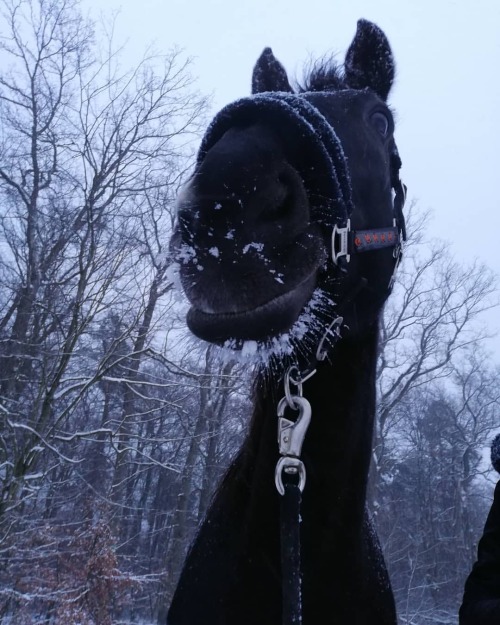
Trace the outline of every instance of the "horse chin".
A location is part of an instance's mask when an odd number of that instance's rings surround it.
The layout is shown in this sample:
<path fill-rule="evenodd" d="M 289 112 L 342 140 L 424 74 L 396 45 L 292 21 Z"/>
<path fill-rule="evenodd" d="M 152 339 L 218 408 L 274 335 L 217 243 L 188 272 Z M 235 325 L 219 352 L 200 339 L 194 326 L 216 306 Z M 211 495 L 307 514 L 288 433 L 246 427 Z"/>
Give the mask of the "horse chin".
<path fill-rule="evenodd" d="M 235 352 L 243 352 L 268 350 L 270 345 L 280 343 L 289 335 L 298 322 L 305 323 L 304 316 L 311 307 L 315 300 L 316 275 L 314 273 L 293 289 L 276 297 L 264 304 L 253 309 L 230 313 L 220 312 L 205 312 L 192 305 L 187 316 L 187 323 L 190 330 L 197 337 Z"/>

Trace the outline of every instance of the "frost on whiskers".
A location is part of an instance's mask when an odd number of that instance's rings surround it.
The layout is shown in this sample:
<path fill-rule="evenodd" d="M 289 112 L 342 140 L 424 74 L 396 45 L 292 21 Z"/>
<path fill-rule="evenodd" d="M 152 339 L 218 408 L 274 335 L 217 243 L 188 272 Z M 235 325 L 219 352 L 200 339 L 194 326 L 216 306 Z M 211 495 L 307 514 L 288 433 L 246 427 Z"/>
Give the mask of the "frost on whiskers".
<path fill-rule="evenodd" d="M 175 256 L 177 261 L 181 263 L 186 264 L 190 262 L 195 260 L 197 255 L 194 247 L 186 244 L 187 243 L 182 243 L 179 247 L 177 251 Z"/>
<path fill-rule="evenodd" d="M 178 262 L 172 262 L 167 269 L 165 273 L 165 279 L 171 283 L 172 287 L 172 291 L 174 295 L 175 301 L 184 303 L 185 301 L 180 276 L 180 266 Z"/>
<path fill-rule="evenodd" d="M 333 303 L 329 296 L 322 289 L 317 288 L 301 314 L 290 330 L 278 336 L 261 341 L 243 341 L 229 338 L 218 351 L 220 358 L 224 361 L 236 361 L 243 364 L 266 366 L 277 360 L 292 356 L 297 353 L 309 353 L 316 349 L 324 324 L 318 317 L 319 312 L 325 312 L 332 309 Z"/>

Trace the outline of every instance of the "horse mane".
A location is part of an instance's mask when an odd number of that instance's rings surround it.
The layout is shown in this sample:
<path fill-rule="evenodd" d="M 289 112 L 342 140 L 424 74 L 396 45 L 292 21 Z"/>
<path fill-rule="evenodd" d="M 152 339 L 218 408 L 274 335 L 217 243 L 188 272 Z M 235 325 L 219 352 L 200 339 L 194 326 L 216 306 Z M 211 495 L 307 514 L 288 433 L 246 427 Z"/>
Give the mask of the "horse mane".
<path fill-rule="evenodd" d="M 299 93 L 309 92 L 334 91 L 347 88 L 344 78 L 342 66 L 335 60 L 334 55 L 328 55 L 314 61 L 310 61 L 304 71 L 303 82 L 297 85 Z"/>

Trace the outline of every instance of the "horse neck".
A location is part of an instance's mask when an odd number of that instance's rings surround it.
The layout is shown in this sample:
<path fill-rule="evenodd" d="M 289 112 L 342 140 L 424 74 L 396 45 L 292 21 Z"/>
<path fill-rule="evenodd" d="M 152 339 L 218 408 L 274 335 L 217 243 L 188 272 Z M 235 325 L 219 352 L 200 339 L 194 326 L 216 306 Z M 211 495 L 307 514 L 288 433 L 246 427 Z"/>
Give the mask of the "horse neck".
<path fill-rule="evenodd" d="M 375 374 L 378 330 L 374 327 L 362 337 L 342 339 L 336 346 L 329 362 L 321 363 L 315 375 L 304 384 L 304 395 L 311 404 L 312 415 L 301 455 L 307 470 L 307 481 L 303 499 L 303 509 L 314 508 L 318 514 L 334 515 L 337 521 L 343 523 L 349 522 L 360 526 L 363 522 L 367 480 L 370 461 L 375 405 Z M 254 487 L 253 491 L 262 493 L 263 488 L 270 494 L 274 484 L 273 470 L 278 456 L 276 435 L 277 425 L 276 409 L 278 400 L 284 395 L 282 383 L 278 388 L 267 383 L 257 392 L 255 408 L 249 435 L 243 451 L 247 467 L 253 475 L 247 475 Z M 264 506 L 265 497 L 255 499 L 255 508 Z M 336 510 L 330 510 L 328 506 L 334 506 Z"/>

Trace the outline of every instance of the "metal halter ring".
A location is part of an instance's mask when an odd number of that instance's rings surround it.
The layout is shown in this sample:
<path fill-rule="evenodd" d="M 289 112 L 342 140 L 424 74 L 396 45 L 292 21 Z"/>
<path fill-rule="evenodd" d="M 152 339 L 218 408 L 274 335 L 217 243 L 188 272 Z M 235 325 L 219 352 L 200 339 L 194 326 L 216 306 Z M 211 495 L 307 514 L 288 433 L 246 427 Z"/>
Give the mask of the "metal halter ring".
<path fill-rule="evenodd" d="M 340 328 L 343 322 L 343 317 L 337 316 L 331 323 L 326 330 L 318 345 L 316 353 L 316 359 L 319 361 L 324 361 L 327 355 L 327 351 L 323 349 L 323 345 L 329 334 L 330 335 L 340 338 Z"/>
<path fill-rule="evenodd" d="M 305 486 L 306 479 L 306 475 L 304 463 L 298 458 L 285 456 L 280 458 L 276 466 L 275 473 L 275 484 L 279 494 L 283 496 L 285 494 L 285 490 L 283 480 L 283 472 L 290 474 L 298 474 L 299 480 L 298 486 L 301 492 L 302 492 Z"/>
<path fill-rule="evenodd" d="M 286 401 L 289 407 L 294 410 L 298 410 L 299 406 L 295 400 L 295 397 L 303 397 L 303 387 L 302 380 L 300 379 L 298 367 L 292 364 L 287 370 L 285 374 L 284 383 L 284 389 Z M 292 384 L 296 387 L 297 391 L 295 394 L 292 394 L 290 386 Z M 292 372 L 296 372 L 298 376 L 298 381 L 292 377 Z"/>

